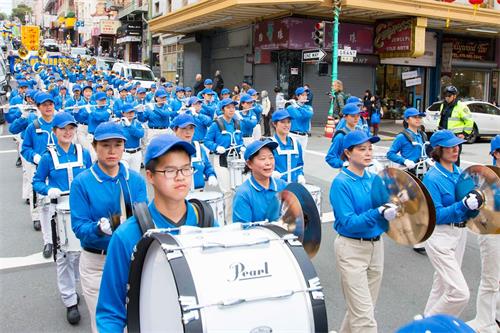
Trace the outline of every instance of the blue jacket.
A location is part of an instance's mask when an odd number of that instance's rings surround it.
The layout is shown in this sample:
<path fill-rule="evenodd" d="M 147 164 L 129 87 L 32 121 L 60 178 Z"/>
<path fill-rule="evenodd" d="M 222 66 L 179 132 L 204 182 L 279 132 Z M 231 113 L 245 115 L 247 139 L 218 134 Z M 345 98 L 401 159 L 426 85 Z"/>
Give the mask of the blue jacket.
<path fill-rule="evenodd" d="M 144 112 L 137 112 L 138 119 L 142 122 L 148 122 L 148 126 L 151 128 L 168 128 L 170 124 L 170 117 L 171 111 L 169 105 L 165 104 L 161 107 L 155 104 L 153 109 L 147 107 Z"/>
<path fill-rule="evenodd" d="M 123 125 L 123 129 L 125 133 L 125 135 L 127 139 L 125 142 L 125 149 L 134 149 L 140 147 L 140 139 L 144 137 L 145 132 L 143 127 L 141 123 L 137 120 L 135 119 L 134 118 L 129 127 Z"/>
<path fill-rule="evenodd" d="M 281 191 L 286 187 L 287 183 L 281 179 L 271 178 L 269 188 L 266 189 L 256 181 L 253 175 L 242 184 L 242 185 L 237 188 L 234 198 L 233 205 L 233 222 L 252 222 L 268 220 L 269 221 L 277 221 L 280 216 L 280 201 L 278 198 L 277 193 Z"/>
<path fill-rule="evenodd" d="M 325 161 L 333 168 L 341 168 L 344 162 L 341 158 L 343 151 L 343 140 L 346 134 L 340 132 L 334 136 L 331 144 L 326 156 L 325 157 Z M 347 127 L 343 128 L 348 134 L 351 130 Z"/>
<path fill-rule="evenodd" d="M 142 237 L 142 234 L 138 223 L 134 217 L 131 217 L 122 225 L 114 233 L 108 248 L 108 252 L 104 268 L 96 311 L 96 317 L 97 327 L 99 332 L 122 332 L 126 325 L 126 301 L 128 277 L 131 263 L 131 257 L 134 247 Z M 164 217 L 157 209 L 153 200 L 149 206 L 149 210 L 156 227 L 161 228 L 173 228 L 178 227 Z M 187 212 L 184 225 L 194 226 L 198 226 L 197 216 L 192 205 L 187 203 Z"/>
<path fill-rule="evenodd" d="M 63 98 L 63 96 L 59 94 L 54 99 L 55 109 L 57 110 L 61 110 L 62 107 L 65 106 L 67 100 L 68 101 L 70 98 L 70 96 L 66 94 Z"/>
<path fill-rule="evenodd" d="M 210 161 L 206 152 L 205 148 L 200 145 L 198 141 L 193 141 L 192 143 L 196 150 L 196 154 L 191 157 L 191 164 L 194 168 L 193 181 L 194 187 L 195 189 L 204 188 L 206 179 L 211 176 L 216 176 L 214 169 Z"/>
<path fill-rule="evenodd" d="M 455 171 L 451 172 L 446 169 L 437 161 L 434 166 L 430 168 L 424 176 L 423 182 L 430 194 L 434 203 L 436 214 L 436 224 L 442 224 L 459 223 L 465 221 L 469 218 L 467 214 L 469 211 L 462 202 L 462 198 L 456 198 L 456 186 L 462 170 L 455 165 L 453 165 Z"/>
<path fill-rule="evenodd" d="M 366 171 L 362 177 L 353 173 L 344 167 L 333 181 L 330 190 L 330 202 L 333 208 L 335 217 L 334 228 L 338 234 L 348 237 L 363 238 L 370 238 L 377 237 L 388 229 L 388 223 L 382 215 L 378 211 L 378 207 L 373 207 L 371 196 L 371 192 L 373 181 L 376 176 Z"/>
<path fill-rule="evenodd" d="M 26 129 L 27 129 L 28 125 L 32 123 L 36 118 L 37 120 L 37 116 L 35 112 L 31 112 L 28 116 L 28 118 L 26 118 L 20 117 L 16 119 L 9 125 L 9 132 L 15 135 L 20 133 L 21 138 L 24 139 Z"/>
<path fill-rule="evenodd" d="M 311 124 L 311 119 L 314 113 L 312 107 L 308 105 L 303 105 L 297 108 L 291 105 L 286 108 L 292 118 L 291 127 L 291 131 L 301 132 L 306 133 L 310 132 Z"/>
<path fill-rule="evenodd" d="M 361 117 L 360 118 L 355 128 L 357 130 L 361 130 L 366 132 L 369 137 L 370 135 L 370 129 L 365 119 Z M 343 117 L 339 122 L 336 127 L 336 130 L 347 128 L 347 126 L 345 118 Z"/>
<path fill-rule="evenodd" d="M 39 117 L 38 120 L 40 124 L 40 129 L 36 130 L 33 121 L 28 125 L 25 132 L 22 145 L 21 154 L 29 163 L 34 163 L 33 158 L 36 154 L 41 156 L 46 150 L 48 145 L 56 142 L 56 138 L 52 131 L 52 122 L 48 123 L 41 117 Z"/>
<path fill-rule="evenodd" d="M 202 104 L 202 106 L 201 113 L 209 117 L 210 119 L 214 119 L 218 105 L 217 103 L 213 102 L 213 101 L 208 104 L 204 101 Z"/>
<path fill-rule="evenodd" d="M 259 103 L 255 102 L 252 110 L 254 113 L 257 119 L 257 123 L 259 123 L 261 119 L 262 115 L 263 109 L 262 105 Z"/>
<path fill-rule="evenodd" d="M 122 99 L 121 97 L 117 97 L 114 101 L 113 108 L 113 112 L 116 117 L 121 117 L 122 115 L 121 110 L 124 104 L 127 103 L 126 99 Z"/>
<path fill-rule="evenodd" d="M 297 140 L 293 140 L 291 137 L 287 137 L 285 144 L 281 141 L 276 134 L 273 138 L 279 145 L 277 149 L 273 150 L 273 154 L 275 159 L 275 170 L 282 173 L 300 166 L 304 167 L 302 148 L 300 144 Z M 299 175 L 304 175 L 303 167 L 300 169 L 289 173 L 282 176 L 281 179 L 288 182 L 297 182 Z"/>
<path fill-rule="evenodd" d="M 127 169 L 122 163 L 117 177 L 110 177 L 102 171 L 97 162 L 88 169 L 79 174 L 74 180 L 71 185 L 70 196 L 71 218 L 72 228 L 76 236 L 80 241 L 82 246 L 95 249 L 106 250 L 111 237 L 100 233 L 97 222 L 103 217 L 110 218 L 111 215 L 121 213 L 120 202 L 121 188 L 123 188 L 123 196 L 126 203 L 130 203 L 130 196 L 132 204 L 136 202 L 147 202 L 147 196 L 146 185 L 144 180 L 139 173 Z"/>
<path fill-rule="evenodd" d="M 91 109 L 89 113 L 86 108 L 81 109 L 78 113 L 80 121 L 88 121 L 88 133 L 93 134 L 95 130 L 98 125 L 109 120 L 111 114 L 111 110 L 106 106 L 98 107 L 100 106 L 93 106 L 89 108 Z"/>
<path fill-rule="evenodd" d="M 215 153 L 217 146 L 221 146 L 227 149 L 231 146 L 238 146 L 243 145 L 243 141 L 241 131 L 236 130 L 234 123 L 234 118 L 228 123 L 221 117 L 226 127 L 226 131 L 221 132 L 217 124 L 218 123 L 213 122 L 210 126 L 204 141 L 204 145 L 211 151 Z M 239 148 L 236 149 L 239 151 Z"/>
<path fill-rule="evenodd" d="M 150 93 L 149 91 L 146 95 L 146 101 L 147 103 L 152 102 L 154 102 L 154 93 L 150 91 Z"/>
<path fill-rule="evenodd" d="M 207 131 L 208 127 L 212 124 L 213 120 L 207 116 L 201 113 L 196 113 L 189 110 L 185 113 L 193 115 L 194 121 L 196 125 L 195 130 L 193 137 L 193 141 L 198 141 L 203 142 L 207 133 Z"/>
<path fill-rule="evenodd" d="M 178 96 L 174 97 L 170 103 L 170 106 L 173 112 L 177 113 L 181 108 L 182 106 L 182 101 L 177 98 L 177 97 Z"/>
<path fill-rule="evenodd" d="M 258 122 L 258 119 L 256 113 L 252 110 L 248 110 L 246 115 L 241 112 L 240 115 L 241 115 L 240 124 L 241 130 L 243 137 L 251 137 L 253 133 L 253 131 Z"/>
<path fill-rule="evenodd" d="M 72 143 L 66 153 L 57 143 L 55 147 L 58 156 L 59 162 L 63 168 L 56 168 L 51 153 L 48 151 L 43 154 L 34 176 L 33 179 L 33 188 L 38 194 L 47 195 L 49 188 L 57 188 L 64 192 L 69 191 L 70 188 L 67 168 L 63 167 L 67 163 L 77 162 L 78 159 L 75 145 Z M 90 153 L 86 149 L 82 149 L 82 157 L 80 165 L 72 167 L 73 178 L 86 169 L 88 169 L 92 164 Z M 45 182 L 48 178 L 48 183 Z"/>
<path fill-rule="evenodd" d="M 414 142 L 418 143 L 420 145 L 414 145 L 401 133 L 397 135 L 389 150 L 387 154 L 387 158 L 392 161 L 399 164 L 403 165 L 405 160 L 408 159 L 414 162 L 418 162 L 421 157 L 426 157 L 426 155 L 422 156 L 422 149 L 424 142 L 422 136 L 414 132 L 409 129 L 404 129 L 412 137 Z M 424 152 L 425 155 L 425 149 Z"/>

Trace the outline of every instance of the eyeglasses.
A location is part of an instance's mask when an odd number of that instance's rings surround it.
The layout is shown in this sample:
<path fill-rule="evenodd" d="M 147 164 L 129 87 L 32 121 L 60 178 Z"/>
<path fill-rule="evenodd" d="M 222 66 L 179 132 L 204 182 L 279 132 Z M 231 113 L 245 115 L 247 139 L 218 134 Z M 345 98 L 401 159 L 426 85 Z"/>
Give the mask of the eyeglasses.
<path fill-rule="evenodd" d="M 184 176 L 189 177 L 187 176 L 191 176 L 194 172 L 194 168 L 190 166 L 189 167 L 185 167 L 177 169 L 178 168 L 168 168 L 164 170 L 154 170 L 155 173 L 162 173 L 166 179 L 172 179 L 178 176 L 179 172 Z"/>

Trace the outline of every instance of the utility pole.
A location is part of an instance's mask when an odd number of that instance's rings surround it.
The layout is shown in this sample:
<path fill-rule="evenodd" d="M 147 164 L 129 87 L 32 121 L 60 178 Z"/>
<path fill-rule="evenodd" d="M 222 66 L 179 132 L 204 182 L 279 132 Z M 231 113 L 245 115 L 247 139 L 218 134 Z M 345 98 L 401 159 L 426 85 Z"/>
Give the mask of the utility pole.
<path fill-rule="evenodd" d="M 341 9 L 341 0 L 333 0 L 333 16 L 334 20 L 332 30 L 332 63 L 331 86 L 331 99 L 330 108 L 328 114 L 329 116 L 333 116 L 334 105 L 335 101 L 335 96 L 333 86 L 338 77 L 338 40 L 339 24 L 339 20 Z"/>

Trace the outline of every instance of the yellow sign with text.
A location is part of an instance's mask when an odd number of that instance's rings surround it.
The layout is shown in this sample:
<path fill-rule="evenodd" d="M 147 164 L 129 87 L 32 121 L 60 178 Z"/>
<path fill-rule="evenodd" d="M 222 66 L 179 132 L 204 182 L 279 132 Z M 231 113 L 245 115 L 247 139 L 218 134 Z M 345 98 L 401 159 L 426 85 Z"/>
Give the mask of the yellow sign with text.
<path fill-rule="evenodd" d="M 21 41 L 24 46 L 30 51 L 36 51 L 39 49 L 40 45 L 40 27 L 38 26 L 33 26 L 23 25 L 21 28 Z"/>

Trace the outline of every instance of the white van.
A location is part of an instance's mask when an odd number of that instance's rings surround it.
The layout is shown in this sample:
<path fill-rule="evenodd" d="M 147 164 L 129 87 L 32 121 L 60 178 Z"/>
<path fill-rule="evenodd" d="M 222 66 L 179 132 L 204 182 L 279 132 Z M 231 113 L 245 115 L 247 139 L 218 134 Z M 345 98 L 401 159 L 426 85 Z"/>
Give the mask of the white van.
<path fill-rule="evenodd" d="M 99 70 L 112 70 L 113 67 L 116 62 L 116 59 L 109 57 L 95 57 L 96 61 L 96 68 Z"/>
<path fill-rule="evenodd" d="M 120 75 L 126 77 L 124 78 L 132 77 L 132 80 L 140 82 L 142 87 L 149 89 L 154 82 L 155 84 L 155 78 L 154 74 L 151 69 L 147 66 L 142 64 L 136 63 L 132 63 L 116 62 L 113 66 L 112 70 Z"/>

